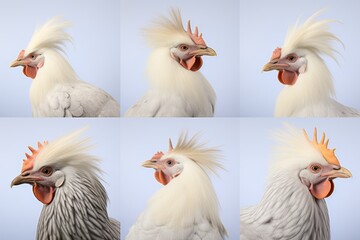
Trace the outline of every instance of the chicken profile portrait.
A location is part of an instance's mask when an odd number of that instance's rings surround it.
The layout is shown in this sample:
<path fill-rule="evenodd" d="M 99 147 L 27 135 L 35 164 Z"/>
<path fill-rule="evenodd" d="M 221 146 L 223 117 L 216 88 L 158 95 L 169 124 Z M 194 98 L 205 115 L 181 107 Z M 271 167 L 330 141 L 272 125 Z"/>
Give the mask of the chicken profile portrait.
<path fill-rule="evenodd" d="M 219 205 L 217 197 L 208 174 L 209 171 L 215 172 L 217 168 L 222 168 L 222 166 L 218 161 L 218 149 L 204 147 L 204 145 L 198 143 L 196 135 L 188 141 L 186 134 L 181 135 L 175 148 L 172 147 L 171 139 L 169 142 L 169 149 L 167 153 L 157 152 L 151 159 L 144 162 L 143 166 L 147 168 L 153 168 L 155 171 L 155 179 L 160 183 L 164 185 L 159 191 L 154 194 L 148 202 L 146 209 L 141 213 L 136 222 L 131 228 L 126 238 L 128 240 L 151 240 L 155 239 L 188 240 L 222 240 L 228 235 L 219 217 Z"/>
<path fill-rule="evenodd" d="M 214 91 L 210 84 L 199 70 L 203 64 L 202 55 L 216 56 L 215 51 L 206 44 L 197 27 L 193 31 L 188 20 L 186 31 L 183 26 L 180 11 L 173 9 L 170 13 L 170 18 L 162 17 L 152 26 L 144 30 L 145 35 L 152 48 L 152 51 L 148 60 L 147 69 L 147 76 L 150 81 L 150 89 L 126 112 L 125 116 L 130 117 L 210 117 L 214 115 L 216 96 Z"/>
<path fill-rule="evenodd" d="M 38 143 L 38 150 L 30 147 L 31 155 L 27 153 L 22 166 L 21 174 L 12 180 L 11 186 L 27 183 L 32 185 L 34 195 L 44 205 L 38 221 L 37 234 L 37 239 L 105 239 L 109 240 L 120 239 L 120 223 L 113 219 L 109 218 L 107 211 L 107 203 L 108 197 L 104 187 L 100 181 L 99 175 L 101 172 L 97 164 L 99 160 L 95 157 L 88 154 L 89 147 L 89 139 L 83 139 L 79 138 L 80 133 L 84 130 L 80 130 L 52 142 Z"/>
<path fill-rule="evenodd" d="M 330 196 L 334 190 L 334 178 L 348 178 L 352 176 L 349 170 L 341 166 L 339 161 L 335 154 L 335 149 L 328 149 L 329 139 L 326 140 L 324 132 L 319 142 L 317 136 L 317 130 L 315 129 L 313 138 L 308 137 L 307 132 L 290 127 L 285 131 L 277 132 L 278 141 L 282 144 L 275 149 L 275 159 L 270 169 L 267 188 L 260 204 L 240 210 L 240 238 L 243 240 L 257 239 L 262 240 L 277 239 L 281 240 L 290 239 L 321 239 L 326 240 L 330 239 L 330 227 L 329 216 L 326 203 L 325 198 Z"/>
<path fill-rule="evenodd" d="M 315 20 L 322 11 L 319 11 L 306 20 L 303 25 L 296 25 L 288 31 L 285 41 L 282 48 L 276 48 L 273 53 L 269 62 L 263 67 L 263 71 L 278 70 L 278 80 L 285 85 L 277 99 L 274 115 L 278 117 L 356 117 L 360 116 L 359 112 L 338 102 L 334 99 L 335 95 L 335 90 L 333 84 L 332 76 L 322 57 L 326 55 L 330 57 L 336 61 L 336 54 L 337 52 L 331 44 L 334 42 L 342 42 L 334 34 L 329 31 L 329 24 L 335 20 Z"/>
<path fill-rule="evenodd" d="M 23 66 L 23 74 L 32 79 L 32 83 L 30 89 L 30 98 L 32 109 L 32 115 L 35 117 L 117 117 L 121 114 L 119 105 L 114 98 L 104 91 L 98 88 L 80 80 L 74 70 L 62 54 L 64 45 L 66 41 L 71 41 L 70 35 L 63 30 L 71 24 L 62 20 L 58 17 L 54 17 L 47 22 L 35 31 L 25 51 L 21 50 L 16 60 L 11 63 L 11 67 Z"/>

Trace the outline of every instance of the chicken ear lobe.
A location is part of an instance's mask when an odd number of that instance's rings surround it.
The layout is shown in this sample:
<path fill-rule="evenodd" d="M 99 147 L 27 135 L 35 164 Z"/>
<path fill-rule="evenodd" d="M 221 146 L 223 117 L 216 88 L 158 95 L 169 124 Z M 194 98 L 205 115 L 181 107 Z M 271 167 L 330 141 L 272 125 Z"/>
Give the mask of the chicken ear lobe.
<path fill-rule="evenodd" d="M 332 180 L 328 179 L 326 179 L 326 180 L 322 182 L 311 186 L 310 189 L 311 194 L 317 199 L 323 199 L 330 196 L 332 193 L 334 189 L 334 184 Z"/>
<path fill-rule="evenodd" d="M 54 188 L 52 187 L 40 185 L 36 183 L 35 183 L 33 187 L 33 192 L 35 196 L 38 200 L 44 204 L 49 204 L 52 202 L 55 192 Z"/>

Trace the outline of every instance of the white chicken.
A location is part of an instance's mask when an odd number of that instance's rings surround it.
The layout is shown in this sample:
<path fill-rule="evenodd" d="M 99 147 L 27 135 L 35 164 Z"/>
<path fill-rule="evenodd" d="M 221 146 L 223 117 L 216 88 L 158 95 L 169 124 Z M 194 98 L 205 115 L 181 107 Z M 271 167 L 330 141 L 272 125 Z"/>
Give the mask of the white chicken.
<path fill-rule="evenodd" d="M 12 62 L 11 67 L 23 66 L 23 73 L 28 77 L 33 79 L 30 90 L 30 98 L 32 109 L 32 113 L 34 117 L 118 117 L 120 114 L 120 108 L 118 103 L 109 94 L 102 90 L 85 82 L 79 80 L 74 70 L 62 54 L 64 42 L 72 39 L 64 30 L 70 23 L 62 21 L 57 17 L 53 17 L 40 28 L 35 31 L 30 42 L 25 50 L 21 50 L 19 55 L 16 60 Z"/>
<path fill-rule="evenodd" d="M 40 215 L 37 230 L 37 239 L 41 240 L 46 239 L 104 239 L 109 240 L 120 239 L 120 223 L 116 220 L 109 217 L 107 211 L 107 205 L 108 197 L 105 189 L 100 180 L 99 174 L 102 173 L 97 164 L 99 160 L 95 157 L 87 153 L 89 149 L 89 139 L 84 139 L 78 138 L 82 130 L 80 130 L 49 143 L 45 140 L 44 144 L 38 143 L 38 150 L 30 147 L 31 155 L 26 153 L 26 159 L 24 159 L 20 175 L 13 179 L 11 186 L 18 185 L 26 183 L 32 185 L 33 193 L 36 198 L 44 205 Z"/>
<path fill-rule="evenodd" d="M 167 153 L 158 152 L 149 160 L 143 163 L 144 167 L 155 169 L 155 177 L 157 181 L 164 185 L 149 201 L 147 207 L 131 228 L 126 238 L 128 240 L 152 240 L 156 239 L 163 240 L 222 240 L 228 235 L 219 217 L 217 197 L 207 172 L 215 170 L 222 167 L 217 160 L 218 156 L 218 150 L 211 148 L 205 148 L 203 144 L 198 144 L 196 136 L 187 141 L 186 135 L 181 135 L 175 148 L 172 147 L 171 140 L 169 142 L 169 149 Z"/>
<path fill-rule="evenodd" d="M 331 45 L 332 41 L 342 42 L 332 33 L 328 31 L 329 23 L 334 22 L 333 20 L 326 20 L 316 21 L 315 18 L 322 12 L 320 11 L 311 16 L 302 26 L 295 25 L 287 34 L 283 47 L 275 49 L 269 62 L 263 67 L 263 71 L 278 70 L 278 79 L 285 86 L 277 99 L 274 116 L 279 117 L 359 117 L 360 113 L 356 110 L 341 104 L 334 99 L 335 93 L 331 73 L 320 55 L 327 55 L 336 60 L 335 55 L 336 51 Z"/>
<path fill-rule="evenodd" d="M 349 170 L 341 166 L 337 158 L 334 153 L 335 149 L 328 149 L 329 140 L 325 140 L 325 134 L 323 134 L 319 143 L 317 139 L 317 132 L 315 128 L 313 140 L 310 140 L 305 130 L 302 132 L 297 129 L 289 127 L 286 132 L 278 132 L 277 136 L 279 141 L 282 145 L 276 148 L 275 159 L 271 167 L 268 180 L 268 185 L 260 204 L 240 210 L 240 236 L 242 240 L 270 240 L 275 239 L 279 240 L 298 239 L 317 239 L 330 240 L 330 227 L 328 211 L 324 198 L 328 197 L 334 192 L 334 186 L 333 179 L 338 178 L 347 178 L 352 176 Z"/>
<path fill-rule="evenodd" d="M 198 71 L 201 67 L 203 63 L 201 56 L 205 55 L 214 56 L 216 55 L 215 51 L 206 45 L 201 33 L 199 36 L 197 26 L 193 34 L 189 23 L 185 32 L 179 10 L 172 10 L 169 18 L 162 17 L 154 26 L 145 30 L 145 34 L 153 49 L 148 61 L 147 73 L 151 86 L 144 96 L 139 99 L 124 115 L 127 117 L 213 117 L 216 97 L 214 90 L 204 76 Z"/>

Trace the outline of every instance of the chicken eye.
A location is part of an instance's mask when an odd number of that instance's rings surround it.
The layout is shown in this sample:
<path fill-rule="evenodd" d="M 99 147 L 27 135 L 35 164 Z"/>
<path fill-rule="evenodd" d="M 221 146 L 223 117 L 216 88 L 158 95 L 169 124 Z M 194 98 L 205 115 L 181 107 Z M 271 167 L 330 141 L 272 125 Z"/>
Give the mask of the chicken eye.
<path fill-rule="evenodd" d="M 311 171 L 315 173 L 319 172 L 321 170 L 321 166 L 319 165 L 312 165 L 311 167 Z"/>
<path fill-rule="evenodd" d="M 166 165 L 169 167 L 173 167 L 171 166 L 175 165 L 175 161 L 171 159 L 170 159 L 166 161 Z"/>
<path fill-rule="evenodd" d="M 180 45 L 179 48 L 181 51 L 185 51 L 189 49 L 190 48 L 186 45 Z"/>
<path fill-rule="evenodd" d="M 42 173 L 48 176 L 49 176 L 53 173 L 53 169 L 50 167 L 43 167 L 41 170 Z"/>
<path fill-rule="evenodd" d="M 288 57 L 287 55 L 287 60 L 289 60 L 291 62 L 295 62 L 297 60 L 297 56 L 295 55 L 289 55 Z"/>

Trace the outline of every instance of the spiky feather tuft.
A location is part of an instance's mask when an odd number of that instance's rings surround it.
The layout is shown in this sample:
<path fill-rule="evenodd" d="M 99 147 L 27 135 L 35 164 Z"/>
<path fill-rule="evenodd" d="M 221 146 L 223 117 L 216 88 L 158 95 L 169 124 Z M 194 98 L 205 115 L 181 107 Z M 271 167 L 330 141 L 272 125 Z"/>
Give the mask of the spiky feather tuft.
<path fill-rule="evenodd" d="M 192 138 L 188 139 L 188 136 L 186 132 L 183 132 L 180 136 L 175 147 L 172 152 L 176 154 L 181 154 L 192 160 L 196 163 L 203 169 L 206 171 L 210 171 L 216 174 L 218 168 L 225 169 L 219 161 L 221 157 L 219 150 L 215 148 L 205 147 L 205 143 L 200 144 L 198 140 L 199 136 L 199 133 L 194 135 Z"/>
<path fill-rule="evenodd" d="M 87 129 L 83 128 L 60 138 L 52 142 L 45 146 L 39 154 L 38 154 L 34 163 L 34 170 L 38 169 L 45 165 L 50 166 L 56 166 L 60 168 L 67 167 L 72 167 L 83 170 L 96 175 L 101 172 L 97 165 L 99 160 L 95 157 L 86 153 L 92 148 L 90 142 L 90 138 L 80 138 L 81 134 Z"/>
<path fill-rule="evenodd" d="M 289 124 L 284 124 L 284 130 L 278 130 L 273 132 L 273 136 L 275 140 L 278 144 L 273 150 L 273 161 L 270 169 L 269 178 L 284 171 L 289 172 L 293 171 L 293 170 L 297 171 L 308 166 L 312 162 L 316 161 L 326 166 L 327 162 L 324 158 L 321 153 L 304 135 L 303 131 L 294 127 Z"/>
<path fill-rule="evenodd" d="M 149 42 L 151 46 L 155 48 L 160 47 L 168 47 L 176 45 L 180 43 L 186 43 L 193 44 L 192 40 L 187 34 L 183 26 L 181 15 L 179 9 L 170 9 L 170 17 L 161 16 L 156 20 L 154 21 L 153 25 L 147 28 L 143 29 L 143 33 Z"/>
<path fill-rule="evenodd" d="M 72 39 L 69 34 L 65 32 L 65 28 L 69 27 L 72 23 L 65 21 L 63 21 L 61 17 L 57 16 L 49 20 L 41 27 L 36 30 L 35 31 L 25 51 L 25 56 L 29 54 L 46 48 L 51 49 L 55 49 L 63 52 L 63 47 L 66 41 L 71 41 Z"/>
<path fill-rule="evenodd" d="M 322 9 L 314 14 L 310 17 L 301 25 L 297 22 L 294 27 L 290 28 L 285 39 L 282 49 L 282 56 L 285 56 L 293 52 L 297 49 L 305 49 L 310 51 L 317 55 L 323 54 L 327 55 L 336 61 L 336 54 L 334 54 L 339 52 L 330 44 L 335 41 L 343 44 L 339 38 L 329 31 L 329 24 L 338 21 L 332 20 L 315 20 L 323 11 Z"/>

